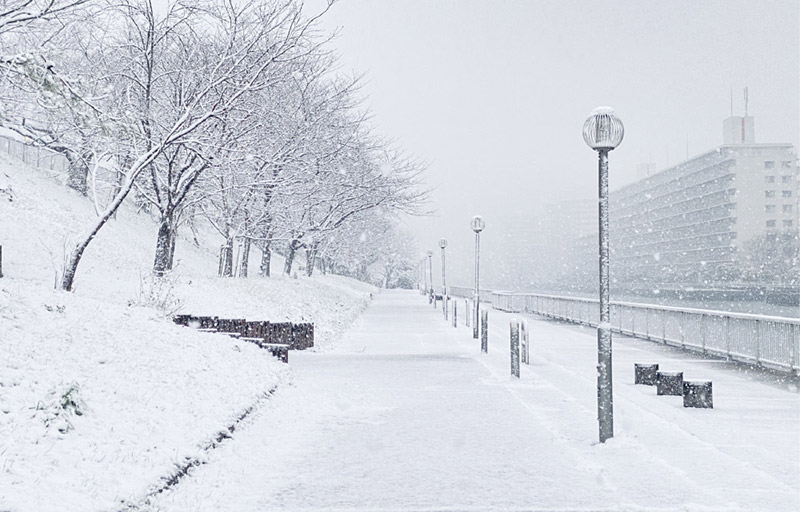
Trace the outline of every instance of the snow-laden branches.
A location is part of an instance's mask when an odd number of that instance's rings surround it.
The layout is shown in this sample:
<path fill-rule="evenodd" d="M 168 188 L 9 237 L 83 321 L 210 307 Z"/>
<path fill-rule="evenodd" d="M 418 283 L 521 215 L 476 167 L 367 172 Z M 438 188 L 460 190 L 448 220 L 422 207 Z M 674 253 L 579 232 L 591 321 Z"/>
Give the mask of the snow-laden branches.
<path fill-rule="evenodd" d="M 225 239 L 224 266 L 230 275 L 233 243 L 255 244 L 262 252 L 262 275 L 269 275 L 269 259 L 275 241 L 285 242 L 288 273 L 296 250 L 306 249 L 308 275 L 314 270 L 316 255 L 342 232 L 367 215 L 386 220 L 399 213 L 422 214 L 426 196 L 420 177 L 424 166 L 370 133 L 368 114 L 359 95 L 359 78 L 338 75 L 335 56 L 326 48 L 327 39 L 317 29 L 316 18 L 303 16 L 302 6 L 291 0 L 246 0 L 238 3 L 207 0 L 174 0 L 156 10 L 151 0 L 48 1 L 5 2 L 7 13 L 0 13 L 0 37 L 6 25 L 40 22 L 46 42 L 36 49 L 36 33 L 8 30 L 9 54 L 0 56 L 0 122 L 32 142 L 63 153 L 70 162 L 69 184 L 82 193 L 92 193 L 99 215 L 70 251 L 60 287 L 70 291 L 82 253 L 134 188 L 138 202 L 160 218 L 153 269 L 158 276 L 172 268 L 177 227 L 201 212 Z M 110 196 L 100 200 L 95 190 L 102 179 Z M 64 23 L 65 12 L 82 23 Z"/>

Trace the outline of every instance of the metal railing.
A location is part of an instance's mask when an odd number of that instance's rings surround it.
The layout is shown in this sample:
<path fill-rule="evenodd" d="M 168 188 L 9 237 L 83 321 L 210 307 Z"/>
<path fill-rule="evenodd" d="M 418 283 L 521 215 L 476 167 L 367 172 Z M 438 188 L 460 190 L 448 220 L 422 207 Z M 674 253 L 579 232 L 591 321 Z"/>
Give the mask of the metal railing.
<path fill-rule="evenodd" d="M 21 160 L 27 164 L 42 169 L 60 172 L 65 172 L 69 166 L 67 159 L 61 154 L 50 150 L 46 148 L 26 144 L 18 140 L 2 135 L 0 135 L 0 150 L 8 154 Z"/>
<path fill-rule="evenodd" d="M 622 302 L 611 302 L 611 320 L 613 332 L 654 341 L 699 352 L 723 356 L 729 359 L 800 374 L 800 319 L 734 313 Z M 598 301 L 592 299 L 496 291 L 492 293 L 492 307 L 503 311 L 532 313 L 560 320 L 596 327 L 599 317 Z"/>
<path fill-rule="evenodd" d="M 463 287 L 453 286 L 449 286 L 448 289 L 450 296 L 455 297 L 462 298 L 473 299 L 474 293 L 474 288 Z M 484 289 L 479 289 L 480 297 L 480 302 L 492 302 L 492 290 Z"/>

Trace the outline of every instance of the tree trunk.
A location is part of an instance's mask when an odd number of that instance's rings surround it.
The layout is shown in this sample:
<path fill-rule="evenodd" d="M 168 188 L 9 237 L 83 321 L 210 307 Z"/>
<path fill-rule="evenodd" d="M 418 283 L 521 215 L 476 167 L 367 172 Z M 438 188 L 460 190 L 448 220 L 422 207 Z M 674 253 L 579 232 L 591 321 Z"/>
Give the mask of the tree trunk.
<path fill-rule="evenodd" d="M 295 239 L 290 242 L 285 262 L 284 270 L 284 274 L 291 275 L 291 271 L 293 262 L 297 249 L 302 248 L 302 244 L 299 240 Z"/>
<path fill-rule="evenodd" d="M 290 243 L 287 254 L 285 259 L 284 274 L 287 275 L 291 275 L 291 270 L 294 257 L 295 251 L 293 243 Z"/>
<path fill-rule="evenodd" d="M 233 237 L 229 237 L 226 239 L 226 243 L 221 254 L 222 260 L 222 277 L 232 277 L 233 271 Z"/>
<path fill-rule="evenodd" d="M 259 270 L 259 275 L 263 277 L 270 277 L 271 273 L 271 248 L 270 250 L 271 242 L 266 240 L 261 248 L 262 251 L 261 262 Z"/>
<path fill-rule="evenodd" d="M 309 278 L 313 275 L 314 266 L 315 266 L 319 243 L 315 240 L 306 251 L 306 273 Z"/>
<path fill-rule="evenodd" d="M 161 222 L 159 226 L 153 269 L 154 276 L 162 276 L 172 268 L 172 254 L 174 250 L 174 238 L 171 214 L 166 214 L 161 216 Z"/>
<path fill-rule="evenodd" d="M 244 239 L 239 270 L 239 277 L 246 278 L 248 277 L 248 270 L 249 256 L 251 245 L 251 240 L 249 237 L 245 237 Z"/>
<path fill-rule="evenodd" d="M 99 231 L 116 211 L 132 188 L 136 178 L 143 167 L 153 160 L 158 153 L 159 149 L 154 149 L 137 159 L 134 165 L 136 167 L 130 171 L 120 192 L 116 195 L 107 209 L 94 223 L 86 233 L 75 246 L 67 259 L 61 281 L 61 289 L 65 291 L 72 291 L 76 272 L 83 254 L 85 250 Z"/>

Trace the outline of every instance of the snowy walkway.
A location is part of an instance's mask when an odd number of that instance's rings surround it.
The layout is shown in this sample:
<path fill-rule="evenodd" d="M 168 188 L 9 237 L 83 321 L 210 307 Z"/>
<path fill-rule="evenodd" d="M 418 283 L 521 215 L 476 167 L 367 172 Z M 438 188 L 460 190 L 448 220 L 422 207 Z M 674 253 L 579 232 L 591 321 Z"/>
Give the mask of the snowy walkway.
<path fill-rule="evenodd" d="M 174 490 L 158 498 L 151 509 L 163 511 L 355 511 L 671 510 L 799 510 L 800 502 L 800 395 L 784 386 L 752 379 L 718 362 L 700 360 L 651 343 L 618 337 L 614 338 L 615 438 L 603 445 L 597 443 L 594 330 L 529 319 L 532 336 L 532 365 L 523 367 L 521 380 L 511 379 L 508 367 L 508 314 L 491 311 L 490 354 L 479 354 L 479 343 L 461 322 L 456 330 L 416 292 L 391 292 L 379 296 L 333 353 L 291 353 L 295 383 L 279 391 L 268 406 Z M 683 370 L 687 379 L 708 378 L 714 381 L 715 410 L 683 409 L 681 397 L 656 396 L 654 387 L 633 386 L 633 362 L 659 362 L 663 370 Z"/>

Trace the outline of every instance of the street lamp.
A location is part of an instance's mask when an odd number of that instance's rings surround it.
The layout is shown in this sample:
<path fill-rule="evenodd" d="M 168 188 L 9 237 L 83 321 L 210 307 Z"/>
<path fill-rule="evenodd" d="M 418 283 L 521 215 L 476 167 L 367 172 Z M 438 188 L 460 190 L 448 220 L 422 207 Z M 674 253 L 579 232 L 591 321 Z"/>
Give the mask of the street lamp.
<path fill-rule="evenodd" d="M 622 141 L 624 134 L 623 124 L 610 107 L 597 107 L 587 118 L 583 127 L 583 137 L 588 146 L 598 152 L 599 162 L 599 249 L 600 321 L 597 328 L 598 350 L 598 364 L 597 368 L 599 439 L 601 443 L 613 436 L 612 348 L 609 297 L 609 240 L 608 236 L 609 224 L 608 183 L 608 152 L 616 148 Z"/>
<path fill-rule="evenodd" d="M 477 215 L 471 219 L 470 224 L 471 229 L 475 232 L 475 279 L 474 302 L 474 315 L 473 338 L 478 340 L 479 318 L 479 271 L 480 249 L 480 233 L 485 227 L 485 223 L 481 216 Z"/>
<path fill-rule="evenodd" d="M 446 277 L 445 254 L 445 250 L 447 246 L 447 240 L 443 238 L 439 240 L 439 246 L 441 249 L 442 280 L 442 293 L 443 313 L 446 321 L 447 319 L 447 303 L 446 296 L 447 298 Z"/>

